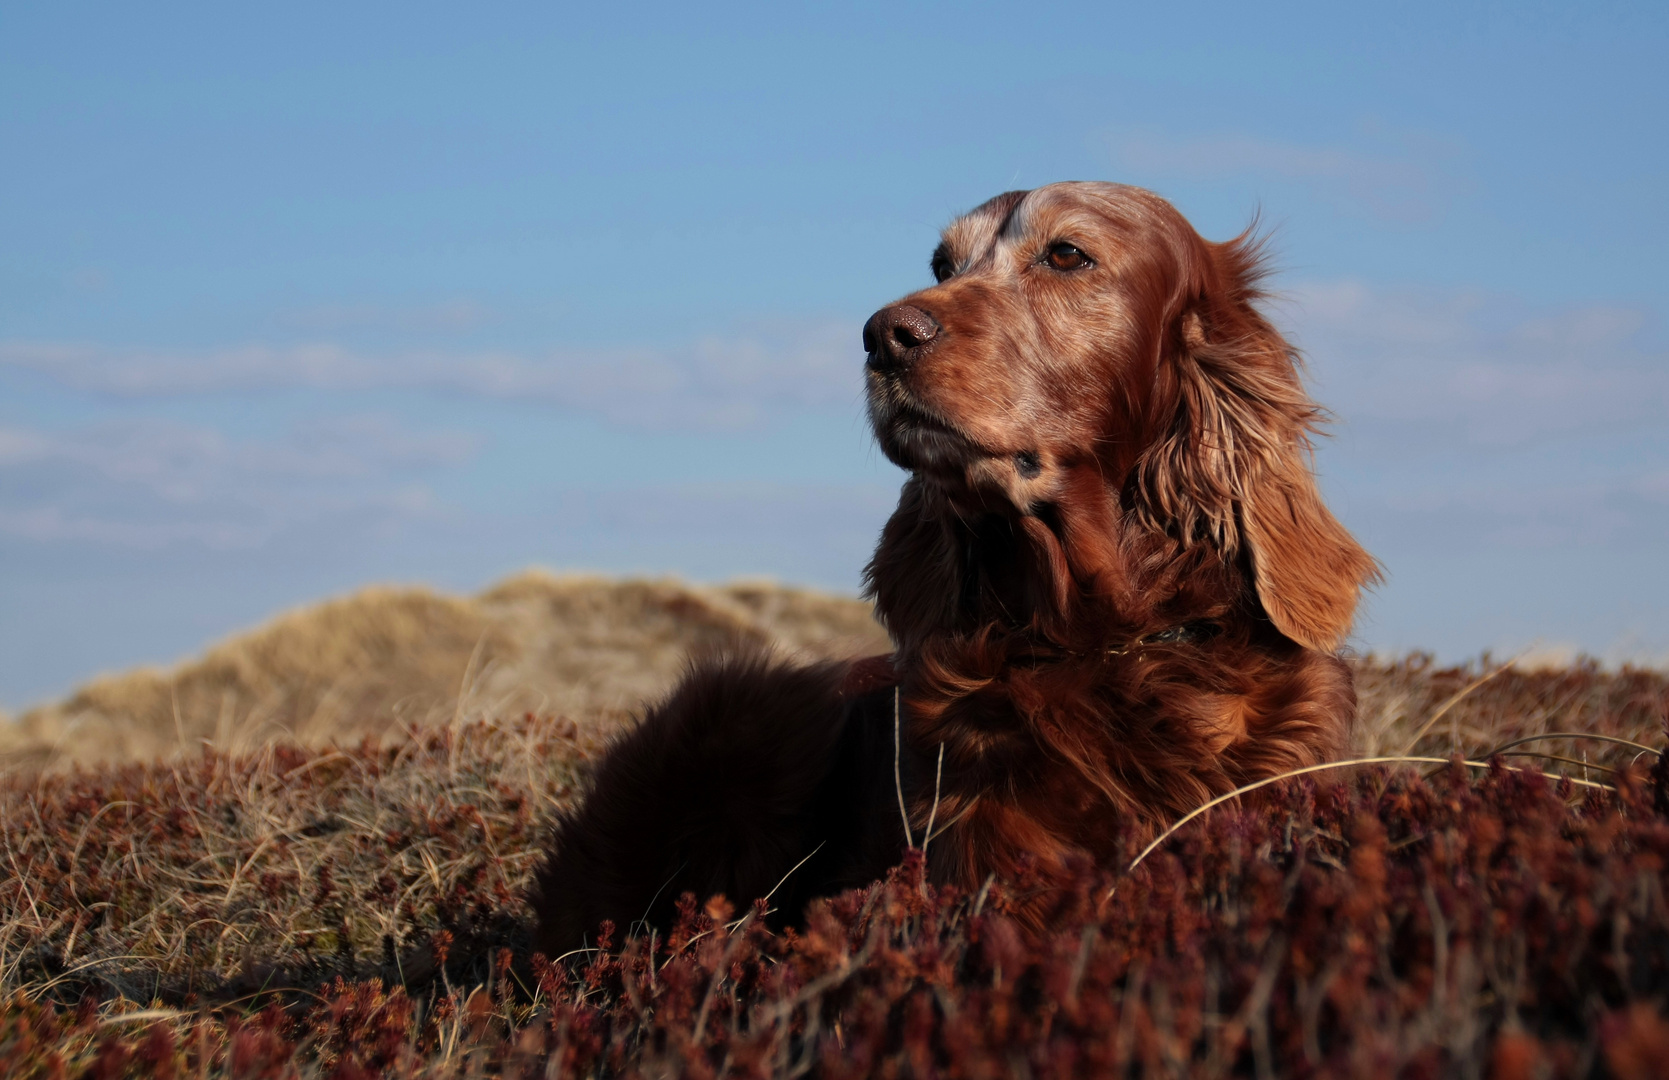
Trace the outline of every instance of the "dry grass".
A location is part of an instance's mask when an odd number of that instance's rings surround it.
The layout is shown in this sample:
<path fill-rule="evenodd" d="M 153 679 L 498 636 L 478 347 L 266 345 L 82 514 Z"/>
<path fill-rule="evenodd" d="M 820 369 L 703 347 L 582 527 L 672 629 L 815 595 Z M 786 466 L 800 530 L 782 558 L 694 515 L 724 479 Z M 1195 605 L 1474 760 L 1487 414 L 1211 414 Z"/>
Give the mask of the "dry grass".
<path fill-rule="evenodd" d="M 1651 669 L 1627 667 L 1606 672 L 1594 661 L 1579 659 L 1568 667 L 1525 669 L 1487 657 L 1468 665 L 1442 667 L 1428 656 L 1418 654 L 1396 661 L 1361 660 L 1355 664 L 1360 711 L 1354 735 L 1354 756 L 1413 754 L 1482 758 L 1508 743 L 1554 732 L 1571 732 L 1622 739 L 1655 747 L 1662 743 L 1665 720 L 1669 717 L 1669 674 Z M 1583 763 L 1611 767 L 1638 758 L 1638 752 L 1605 740 L 1559 738 L 1526 743 L 1507 753 L 1539 753 L 1572 759 L 1564 764 L 1580 777 Z"/>
<path fill-rule="evenodd" d="M 574 716 L 527 713 L 509 720 L 489 716 L 413 728 L 345 747 L 304 748 L 288 743 L 84 771 L 17 772 L 0 793 L 8 886 L 0 886 L 0 994 L 28 985 L 105 983 L 138 1000 L 191 980 L 254 986 L 258 969 L 302 970 L 327 956 L 381 957 L 387 935 L 400 951 L 441 925 L 439 913 L 466 876 L 503 908 L 523 890 L 544 822 L 581 791 L 591 757 L 633 714 L 595 707 Z M 1669 678 L 1642 670 L 1607 673 L 1588 667 L 1530 673 L 1492 667 L 1439 669 L 1417 657 L 1394 666 L 1363 666 L 1365 713 L 1359 734 L 1361 754 L 1481 755 L 1497 745 L 1547 730 L 1576 730 L 1659 747 L 1669 709 Z M 1622 744 L 1586 739 L 1524 744 L 1525 765 L 1599 782 L 1642 753 Z M 332 903 L 320 906 L 321 874 L 329 874 Z"/>
<path fill-rule="evenodd" d="M 4 856 L 11 875 L 0 882 L 0 1055 L 14 1076 L 166 1077 L 563 1076 L 1076 1076 L 1654 1075 L 1669 1036 L 1669 908 L 1662 889 L 1669 858 L 1669 776 L 1626 775 L 1620 795 L 1549 783 L 1533 772 L 1453 770 L 1433 783 L 1368 769 L 1345 782 L 1288 783 L 1251 805 L 1226 805 L 1177 835 L 1127 878 L 1084 869 L 1042 941 L 1025 941 L 1005 915 L 1024 878 L 967 895 L 925 886 L 917 858 L 881 884 L 816 908 L 805 933 L 774 936 L 724 903 L 691 899 L 668 937 L 615 943 L 565 969 L 528 954 L 520 896 L 546 811 L 572 797 L 594 743 L 567 722 L 526 719 L 427 732 L 396 748 L 256 755 L 48 776 L 3 792 Z"/>
<path fill-rule="evenodd" d="M 276 745 L 239 758 L 212 753 L 178 761 L 15 779 L 0 792 L 5 878 L 0 887 L 0 992 L 75 997 L 86 987 L 98 985 L 133 1001 L 180 1001 L 199 991 L 236 996 L 333 972 L 388 962 L 390 982 L 416 978 L 434 966 L 423 950 L 438 929 L 462 934 L 475 904 L 514 909 L 552 810 L 572 800 L 608 726 L 527 716 L 515 721 L 425 730 L 390 746 L 314 751 Z"/>
<path fill-rule="evenodd" d="M 1357 663 L 1362 703 L 1358 753 L 1475 756 L 1525 737 L 1575 730 L 1584 738 L 1521 743 L 1523 772 L 1322 775 L 1279 784 L 1192 821 L 1125 879 L 1090 872 L 1048 941 L 1022 942 L 1001 915 L 1013 881 L 974 898 L 926 889 L 908 868 L 887 884 L 828 906 L 804 936 L 776 937 L 693 903 L 672 941 L 631 942 L 565 972 L 529 956 L 522 894 L 551 814 L 581 795 L 592 756 L 631 714 L 623 706 L 674 678 L 684 650 L 742 635 L 812 652 L 866 651 L 876 644 L 864 604 L 764 586 L 712 589 L 525 576 L 467 602 L 416 592 L 374 591 L 290 615 L 174 671 L 95 683 L 52 714 L 79 734 L 163 723 L 162 757 L 95 767 L 15 768 L 0 783 L 0 1056 L 17 1076 L 710 1075 L 1178 1075 L 1647 1075 L 1669 1056 L 1668 775 L 1640 784 L 1654 754 L 1596 736 L 1662 747 L 1669 678 L 1655 671 L 1436 665 L 1426 658 Z M 1541 770 L 1626 788 L 1622 797 L 1540 780 Z M 225 748 L 181 755 L 182 740 L 231 730 Z M 271 731 L 301 731 L 305 743 L 262 741 Z M 13 762 L 48 762 L 38 747 Z"/>

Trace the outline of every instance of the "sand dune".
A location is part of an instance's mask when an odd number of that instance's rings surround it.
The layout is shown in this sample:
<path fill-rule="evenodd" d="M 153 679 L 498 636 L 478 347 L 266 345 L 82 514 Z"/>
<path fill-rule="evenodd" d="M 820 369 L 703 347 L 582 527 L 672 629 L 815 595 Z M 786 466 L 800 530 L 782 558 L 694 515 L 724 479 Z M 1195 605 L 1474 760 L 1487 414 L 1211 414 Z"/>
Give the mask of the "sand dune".
<path fill-rule="evenodd" d="M 373 587 L 292 611 L 167 670 L 143 669 L 93 680 L 66 699 L 0 723 L 0 767 L 32 768 L 137 761 L 195 751 L 208 744 L 236 752 L 284 739 L 310 746 L 392 737 L 402 730 L 481 717 L 506 718 L 530 711 L 598 727 L 621 723 L 670 686 L 691 653 L 737 641 L 765 644 L 808 657 L 852 656 L 886 651 L 888 643 L 865 601 L 760 581 L 701 587 L 673 580 L 621 580 L 533 571 L 510 578 L 473 597 L 450 596 L 422 588 Z M 1397 660 L 1354 659 L 1361 710 L 1354 741 L 1361 753 L 1484 751 L 1509 739 L 1547 731 L 1592 731 L 1658 744 L 1669 703 L 1669 675 L 1639 668 L 1608 671 L 1578 657 L 1561 664 L 1495 666 L 1490 660 L 1447 668 L 1415 655 Z M 1614 753 L 1597 744 L 1575 752 Z"/>
<path fill-rule="evenodd" d="M 93 680 L 63 701 L 35 709 L 0 727 L 0 764 L 33 766 L 142 760 L 195 749 L 206 741 L 234 751 L 281 738 L 313 745 L 382 736 L 396 729 L 486 714 L 552 713 L 592 718 L 625 716 L 671 684 L 691 652 L 743 640 L 815 657 L 885 652 L 888 642 L 862 600 L 763 583 L 696 586 L 672 580 L 618 580 L 532 571 L 506 579 L 474 597 L 449 596 L 421 588 L 375 587 L 295 610 L 210 647 L 202 656 L 165 670 L 143 669 Z"/>

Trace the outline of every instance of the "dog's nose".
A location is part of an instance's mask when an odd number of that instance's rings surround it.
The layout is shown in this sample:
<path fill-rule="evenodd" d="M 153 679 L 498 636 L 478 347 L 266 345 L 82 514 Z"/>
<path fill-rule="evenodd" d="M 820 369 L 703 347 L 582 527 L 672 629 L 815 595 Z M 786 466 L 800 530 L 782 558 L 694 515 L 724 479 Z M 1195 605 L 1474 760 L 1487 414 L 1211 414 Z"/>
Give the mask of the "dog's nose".
<path fill-rule="evenodd" d="M 878 372 L 900 371 L 909 366 L 940 335 L 940 325 L 927 311 L 913 305 L 900 303 L 889 306 L 875 313 L 866 324 L 863 331 L 863 343 L 868 356 L 867 365 Z"/>

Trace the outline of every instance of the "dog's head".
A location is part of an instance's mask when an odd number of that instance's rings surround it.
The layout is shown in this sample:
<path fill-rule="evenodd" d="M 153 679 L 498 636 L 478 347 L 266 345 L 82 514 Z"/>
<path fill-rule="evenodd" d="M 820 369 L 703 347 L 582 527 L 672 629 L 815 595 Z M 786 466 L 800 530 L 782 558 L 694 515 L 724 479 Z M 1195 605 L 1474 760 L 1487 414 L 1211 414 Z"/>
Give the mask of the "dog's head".
<path fill-rule="evenodd" d="M 1256 309 L 1261 253 L 1250 234 L 1220 245 L 1204 241 L 1168 202 L 1142 189 L 1103 183 L 1065 183 L 998 196 L 950 224 L 931 260 L 937 284 L 878 311 L 864 328 L 870 417 L 887 457 L 916 475 L 901 513 L 940 507 L 964 521 L 997 515 L 1056 552 L 1061 603 L 1071 587 L 1150 588 L 1128 565 L 1154 559 L 1129 550 L 1133 533 L 1163 536 L 1177 552 L 1210 550 L 1226 565 L 1243 565 L 1262 610 L 1281 633 L 1304 646 L 1333 650 L 1348 632 L 1361 587 L 1376 576 L 1375 564 L 1325 508 L 1309 467 L 1309 438 L 1320 416 L 1301 385 L 1295 352 Z"/>

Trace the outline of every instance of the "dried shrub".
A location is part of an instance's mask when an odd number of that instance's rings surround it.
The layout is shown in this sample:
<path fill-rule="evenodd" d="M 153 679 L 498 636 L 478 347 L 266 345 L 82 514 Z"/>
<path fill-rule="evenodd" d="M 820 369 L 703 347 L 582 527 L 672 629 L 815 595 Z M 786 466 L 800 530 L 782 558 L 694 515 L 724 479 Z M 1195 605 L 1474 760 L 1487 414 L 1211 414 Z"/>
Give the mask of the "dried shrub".
<path fill-rule="evenodd" d="M 0 794 L 0 1060 L 19 1077 L 726 1075 L 1651 1076 L 1669 1060 L 1668 768 L 1651 755 L 1597 742 L 1616 790 L 1543 777 L 1541 768 L 1582 776 L 1579 763 L 1503 758 L 1486 771 L 1440 766 L 1428 780 L 1414 771 L 1367 768 L 1299 777 L 1219 807 L 1183 828 L 1128 875 L 1082 866 L 1041 939 L 1025 936 L 1006 913 L 1037 884 L 1024 876 L 968 894 L 926 885 L 916 856 L 875 886 L 814 905 L 802 930 L 776 935 L 727 899 L 683 897 L 678 923 L 665 937 L 605 938 L 597 952 L 552 960 L 529 953 L 522 894 L 552 809 L 579 795 L 604 729 L 547 717 L 419 732 L 401 745 L 320 751 L 272 747 L 258 754 L 14 779 Z M 1662 681 L 1634 694 L 1614 674 L 1584 673 L 1543 685 L 1492 680 L 1475 691 L 1479 743 L 1507 742 L 1529 696 L 1586 687 L 1589 731 L 1639 734 Z"/>

